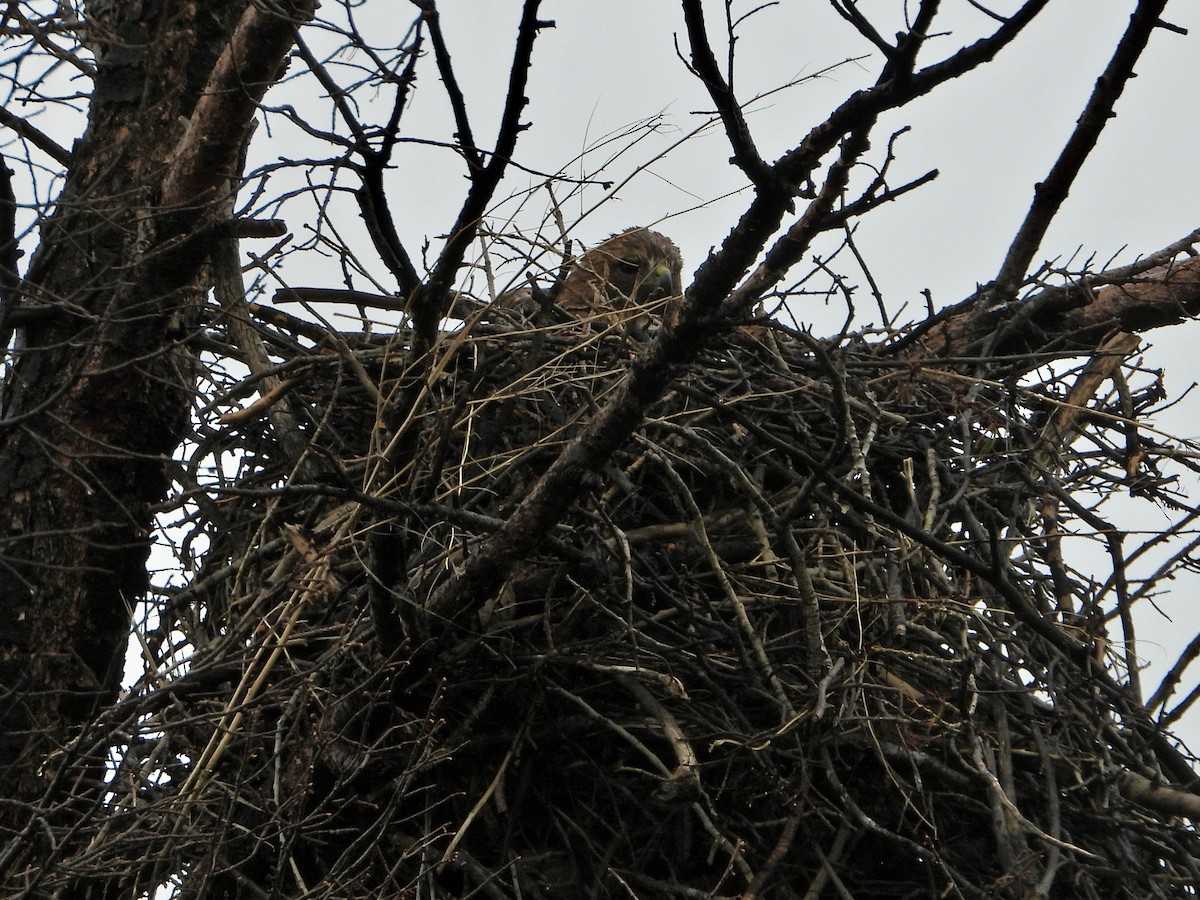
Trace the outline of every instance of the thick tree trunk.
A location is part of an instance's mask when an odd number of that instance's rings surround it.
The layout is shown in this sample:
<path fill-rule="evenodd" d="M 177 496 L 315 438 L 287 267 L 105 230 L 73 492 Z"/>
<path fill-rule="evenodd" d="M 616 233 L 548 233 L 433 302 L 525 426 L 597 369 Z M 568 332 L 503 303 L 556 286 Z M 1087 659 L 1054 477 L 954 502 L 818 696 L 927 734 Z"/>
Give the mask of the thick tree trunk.
<path fill-rule="evenodd" d="M 192 0 L 147 0 L 116 7 L 105 21 L 87 132 L 73 150 L 64 188 L 20 291 L 24 304 L 54 310 L 27 321 L 17 357 L 4 386 L 0 444 L 0 652 L 0 796 L 36 804 L 52 787 L 53 755 L 68 748 L 72 729 L 117 691 L 131 609 L 145 590 L 153 505 L 168 486 L 162 461 L 185 435 L 194 369 L 185 340 L 202 296 L 209 241 L 223 227 L 216 219 L 262 93 L 280 74 L 298 22 L 312 12 L 305 0 L 277 5 L 289 18 L 245 2 L 210 4 Z M 16 830 L 29 816 L 14 804 L 0 811 L 0 828 Z"/>

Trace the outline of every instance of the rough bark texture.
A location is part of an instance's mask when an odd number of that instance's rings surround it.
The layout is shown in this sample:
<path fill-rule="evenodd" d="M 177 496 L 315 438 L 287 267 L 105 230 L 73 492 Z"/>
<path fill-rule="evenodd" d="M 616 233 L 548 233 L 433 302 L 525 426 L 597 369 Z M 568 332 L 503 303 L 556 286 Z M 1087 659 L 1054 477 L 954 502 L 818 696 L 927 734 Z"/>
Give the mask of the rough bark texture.
<path fill-rule="evenodd" d="M 20 291 L 24 302 L 54 310 L 27 324 L 4 391 L 0 447 L 0 547 L 6 570 L 0 581 L 0 681 L 7 689 L 0 708 L 0 795 L 29 801 L 45 793 L 53 775 L 30 763 L 69 744 L 72 728 L 116 692 L 132 606 L 146 589 L 151 512 L 167 487 L 162 460 L 181 440 L 193 387 L 193 356 L 178 343 L 191 327 L 191 311 L 204 292 L 203 275 L 216 200 L 228 187 L 259 98 L 278 74 L 295 28 L 292 21 L 241 3 L 148 0 L 116 7 L 99 23 L 109 32 L 99 53 L 87 134 L 74 147 L 68 178 Z M 0 823 L 14 824 L 8 806 Z"/>
<path fill-rule="evenodd" d="M 1200 258 L 1193 257 L 1139 270 L 1118 283 L 1103 284 L 1109 279 L 1101 276 L 1101 286 L 1092 289 L 1086 277 L 1066 288 L 1050 289 L 1020 301 L 999 307 L 989 307 L 976 296 L 944 311 L 898 344 L 897 356 L 913 361 L 952 357 L 1000 356 L 1025 357 L 1036 352 L 1072 353 L 1097 347 L 1107 336 L 1119 331 L 1136 332 L 1178 324 L 1200 313 Z"/>

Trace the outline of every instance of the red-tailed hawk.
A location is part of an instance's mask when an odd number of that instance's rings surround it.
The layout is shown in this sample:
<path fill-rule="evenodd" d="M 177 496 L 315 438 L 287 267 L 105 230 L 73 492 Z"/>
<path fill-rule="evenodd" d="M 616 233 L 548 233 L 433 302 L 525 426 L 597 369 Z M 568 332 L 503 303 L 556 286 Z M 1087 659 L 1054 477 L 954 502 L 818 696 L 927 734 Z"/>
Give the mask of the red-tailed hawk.
<path fill-rule="evenodd" d="M 680 295 L 682 259 L 676 245 L 664 235 L 645 228 L 631 228 L 610 237 L 571 263 L 562 284 L 555 297 L 557 305 L 575 318 L 597 328 L 620 327 L 632 334 L 642 334 L 652 320 L 661 320 L 667 301 Z M 525 310 L 531 299 L 531 289 L 524 288 L 504 294 L 498 302 L 503 308 Z"/>
<path fill-rule="evenodd" d="M 652 318 L 661 319 L 664 301 L 680 295 L 682 259 L 676 245 L 663 235 L 645 228 L 632 228 L 610 237 L 578 259 L 569 270 L 557 299 L 558 305 L 579 319 L 606 325 L 623 325 L 628 328 L 643 329 Z"/>

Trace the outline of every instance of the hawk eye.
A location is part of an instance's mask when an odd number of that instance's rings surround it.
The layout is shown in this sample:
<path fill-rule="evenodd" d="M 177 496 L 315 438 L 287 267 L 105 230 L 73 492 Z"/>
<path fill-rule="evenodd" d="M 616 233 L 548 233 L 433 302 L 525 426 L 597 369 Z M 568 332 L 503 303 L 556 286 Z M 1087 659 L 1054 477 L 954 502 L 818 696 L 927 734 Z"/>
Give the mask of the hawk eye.
<path fill-rule="evenodd" d="M 637 273 L 639 269 L 638 263 L 625 259 L 617 258 L 613 260 L 615 265 L 621 272 L 632 275 Z"/>

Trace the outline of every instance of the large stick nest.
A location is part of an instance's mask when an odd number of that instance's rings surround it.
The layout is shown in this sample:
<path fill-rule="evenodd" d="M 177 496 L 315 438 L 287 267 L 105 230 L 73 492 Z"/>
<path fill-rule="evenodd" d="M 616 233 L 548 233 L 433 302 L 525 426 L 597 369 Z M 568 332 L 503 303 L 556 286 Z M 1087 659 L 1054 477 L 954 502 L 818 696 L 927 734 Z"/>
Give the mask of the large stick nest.
<path fill-rule="evenodd" d="M 1094 396 L 1125 354 L 1030 370 L 1028 358 L 920 365 L 857 337 L 822 343 L 772 324 L 745 327 L 708 347 L 604 470 L 582 483 L 568 516 L 508 568 L 484 603 L 431 609 L 428 602 L 514 509 L 622 378 L 641 344 L 616 332 L 490 325 L 444 335 L 424 366 L 411 364 L 404 332 L 388 340 L 293 330 L 284 319 L 260 326 L 296 384 L 265 414 L 209 427 L 192 459 L 227 461 L 217 472 L 188 471 L 210 527 L 191 536 L 206 552 L 193 582 L 165 601 L 155 669 L 114 714 L 137 718 L 139 733 L 118 779 L 142 814 L 80 851 L 89 866 L 161 859 L 130 870 L 130 885 L 144 891 L 188 858 L 184 895 L 254 896 L 254 883 L 280 896 L 561 897 L 1175 897 L 1197 881 L 1196 842 L 1179 809 L 1149 804 L 1155 783 L 1190 777 L 1182 758 L 1139 710 L 1104 648 L 1111 586 L 1063 561 L 1060 534 L 1093 528 L 1101 502 L 1131 489 L 1170 502 L 1155 466 L 1161 451 L 1130 424 L 1160 397 L 1154 380 L 1115 393 L 1112 410 Z M 279 412 L 302 432 L 307 455 L 299 464 L 282 447 Z M 181 671 L 163 671 L 181 647 L 191 656 Z"/>

